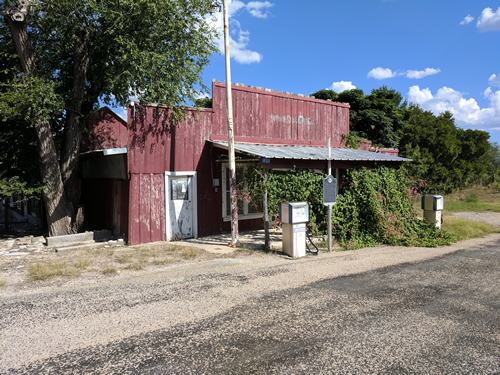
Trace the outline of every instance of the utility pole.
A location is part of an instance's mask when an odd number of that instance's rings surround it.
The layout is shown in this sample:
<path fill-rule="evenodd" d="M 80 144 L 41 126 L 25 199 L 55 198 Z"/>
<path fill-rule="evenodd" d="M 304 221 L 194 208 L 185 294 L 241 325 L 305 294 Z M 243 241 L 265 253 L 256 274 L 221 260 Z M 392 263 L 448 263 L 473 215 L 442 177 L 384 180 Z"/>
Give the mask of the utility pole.
<path fill-rule="evenodd" d="M 328 218 L 327 225 L 328 235 L 327 239 L 328 251 L 331 252 L 332 250 L 332 203 L 328 203 Z M 331 149 L 330 138 L 328 138 L 328 159 L 327 163 L 328 163 L 327 168 L 328 170 L 326 175 L 331 176 L 332 171 L 331 162 Z"/>
<path fill-rule="evenodd" d="M 229 175 L 229 179 L 231 203 L 231 233 L 232 237 L 230 246 L 235 248 L 238 244 L 238 206 L 237 197 L 236 174 L 234 139 L 233 111 L 232 102 L 232 86 L 231 79 L 230 56 L 229 22 L 228 9 L 228 0 L 223 0 L 224 27 L 225 57 L 226 79 L 227 114 L 228 140 Z"/>

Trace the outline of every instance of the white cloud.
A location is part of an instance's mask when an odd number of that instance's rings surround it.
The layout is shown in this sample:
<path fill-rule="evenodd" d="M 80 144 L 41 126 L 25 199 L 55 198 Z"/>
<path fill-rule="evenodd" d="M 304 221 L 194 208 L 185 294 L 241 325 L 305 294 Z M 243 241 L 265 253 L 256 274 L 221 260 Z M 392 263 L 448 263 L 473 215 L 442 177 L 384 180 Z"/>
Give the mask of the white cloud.
<path fill-rule="evenodd" d="M 337 82 L 333 82 L 331 86 L 331 89 L 338 93 L 349 90 L 356 89 L 356 86 L 350 81 L 339 81 Z"/>
<path fill-rule="evenodd" d="M 426 68 L 423 70 L 408 70 L 405 74 L 406 77 L 412 79 L 421 79 L 425 77 L 438 74 L 442 70 L 435 68 Z"/>
<path fill-rule="evenodd" d="M 370 78 L 381 80 L 391 78 L 397 76 L 397 73 L 388 68 L 378 67 L 376 67 L 369 71 L 368 76 Z"/>
<path fill-rule="evenodd" d="M 488 80 L 489 84 L 495 86 L 500 87 L 500 74 L 492 74 L 489 78 Z"/>
<path fill-rule="evenodd" d="M 490 87 L 483 92 L 489 103 L 487 107 L 481 107 L 475 98 L 466 98 L 464 94 L 458 91 L 448 87 L 440 87 L 434 95 L 429 88 L 421 88 L 417 85 L 410 87 L 408 94 L 408 100 L 413 103 L 420 105 L 424 109 L 429 110 L 436 114 L 448 111 L 452 113 L 459 124 L 466 126 L 480 127 L 486 129 L 491 129 L 500 125 L 500 90 L 494 92 Z"/>
<path fill-rule="evenodd" d="M 251 1 L 247 3 L 239 0 L 229 0 L 228 13 L 230 20 L 230 52 L 231 56 L 236 62 L 244 64 L 259 63 L 263 58 L 262 54 L 249 48 L 250 40 L 250 32 L 242 28 L 240 23 L 235 17 L 239 11 L 247 11 L 253 16 L 259 18 L 267 18 L 268 15 L 267 10 L 274 5 L 268 1 Z M 207 21 L 211 26 L 217 32 L 218 36 L 215 42 L 217 47 L 222 54 L 224 51 L 223 21 L 223 15 L 222 10 L 207 18 Z"/>
<path fill-rule="evenodd" d="M 460 26 L 461 24 L 462 26 L 470 24 L 473 20 L 474 22 L 475 17 L 471 16 L 472 15 L 468 15 L 466 16 L 465 16 L 463 20 L 460 22 Z"/>
<path fill-rule="evenodd" d="M 477 22 L 477 26 L 480 31 L 495 31 L 500 30 L 500 7 L 495 11 L 491 8 L 487 8 L 483 9 L 482 13 Z"/>
<path fill-rule="evenodd" d="M 403 76 L 410 79 L 421 79 L 430 76 L 435 75 L 441 72 L 441 70 L 437 68 L 426 68 L 423 70 L 408 70 L 404 72 L 399 72 L 389 68 L 377 67 L 369 71 L 368 76 L 370 78 L 381 80 L 392 78 L 399 76 Z"/>
<path fill-rule="evenodd" d="M 268 9 L 272 7 L 273 5 L 271 2 L 267 1 L 251 1 L 246 4 L 246 8 L 251 15 L 258 18 L 267 18 L 268 16 L 268 12 L 267 14 Z"/>

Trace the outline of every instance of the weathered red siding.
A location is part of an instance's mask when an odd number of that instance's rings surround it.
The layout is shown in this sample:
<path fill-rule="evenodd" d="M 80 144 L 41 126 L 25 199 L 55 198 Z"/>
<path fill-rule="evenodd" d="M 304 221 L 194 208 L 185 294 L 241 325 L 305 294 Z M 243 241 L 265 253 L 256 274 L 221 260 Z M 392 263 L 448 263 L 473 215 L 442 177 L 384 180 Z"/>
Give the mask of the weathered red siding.
<path fill-rule="evenodd" d="M 225 93 L 225 87 L 223 83 L 213 82 L 213 108 L 206 110 L 187 109 L 185 119 L 174 127 L 169 120 L 169 109 L 162 107 L 137 105 L 128 109 L 128 168 L 130 176 L 129 205 L 129 224 L 128 239 L 131 244 L 165 240 L 165 200 L 164 171 L 196 171 L 198 188 L 198 234 L 202 236 L 227 230 L 228 226 L 222 219 L 222 201 L 220 188 L 216 192 L 212 185 L 213 178 L 221 178 L 221 165 L 215 161 L 221 157 L 221 151 L 211 147 L 207 140 L 227 140 Z M 349 132 L 349 105 L 243 86 L 233 86 L 235 123 L 235 137 L 236 141 L 275 144 L 315 145 L 324 146 L 329 138 L 333 147 L 343 146 L 343 135 Z M 241 229 L 254 227 L 260 220 L 250 220 L 240 222 Z"/>
<path fill-rule="evenodd" d="M 128 147 L 128 135 L 127 122 L 122 119 L 107 107 L 105 107 L 94 113 L 89 120 L 90 126 L 89 125 L 90 130 L 88 136 L 82 142 L 82 151 L 89 151 L 123 147 Z"/>
<path fill-rule="evenodd" d="M 349 105 L 271 91 L 243 86 L 233 86 L 235 137 L 237 141 L 259 143 L 309 145 L 324 146 L 330 136 L 332 147 L 339 147 L 343 145 L 343 135 L 349 133 Z M 213 103 L 214 117 L 212 133 L 212 140 L 227 140 L 226 119 L 227 118 L 225 85 L 214 81 L 213 88 Z"/>

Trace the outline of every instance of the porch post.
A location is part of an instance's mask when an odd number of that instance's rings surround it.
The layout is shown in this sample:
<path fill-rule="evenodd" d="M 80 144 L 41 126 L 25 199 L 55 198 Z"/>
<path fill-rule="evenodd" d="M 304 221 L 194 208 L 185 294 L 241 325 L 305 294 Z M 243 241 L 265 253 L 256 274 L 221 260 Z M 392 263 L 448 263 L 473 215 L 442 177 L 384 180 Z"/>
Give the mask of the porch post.
<path fill-rule="evenodd" d="M 264 250 L 269 252 L 270 248 L 270 240 L 269 225 L 268 204 L 267 178 L 267 171 L 264 171 L 263 181 L 264 183 L 263 204 L 264 218 L 264 225 L 265 237 Z"/>

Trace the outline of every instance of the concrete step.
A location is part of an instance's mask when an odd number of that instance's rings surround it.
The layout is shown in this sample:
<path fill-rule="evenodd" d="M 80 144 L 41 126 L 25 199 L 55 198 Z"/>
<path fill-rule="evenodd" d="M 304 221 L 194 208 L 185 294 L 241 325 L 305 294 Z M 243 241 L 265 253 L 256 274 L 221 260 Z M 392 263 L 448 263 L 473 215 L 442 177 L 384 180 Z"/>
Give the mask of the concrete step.
<path fill-rule="evenodd" d="M 89 248 L 94 248 L 106 244 L 104 243 L 99 243 L 93 240 L 89 240 L 91 241 L 74 242 L 59 246 L 54 246 L 55 250 L 58 252 L 62 252 L 66 251 L 82 249 Z"/>
<path fill-rule="evenodd" d="M 52 247 L 59 247 L 70 246 L 91 241 L 98 241 L 96 242 L 106 241 L 112 238 L 112 233 L 108 230 L 98 230 L 94 231 L 91 231 L 80 233 L 66 235 L 47 237 L 47 246 Z"/>

